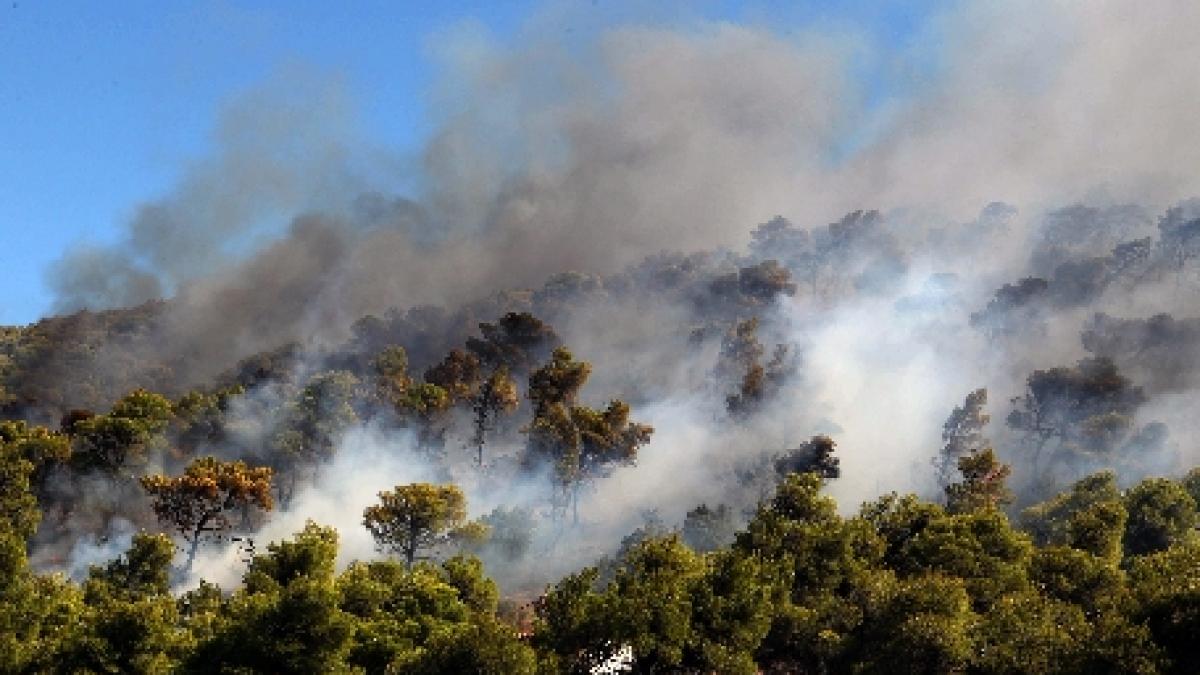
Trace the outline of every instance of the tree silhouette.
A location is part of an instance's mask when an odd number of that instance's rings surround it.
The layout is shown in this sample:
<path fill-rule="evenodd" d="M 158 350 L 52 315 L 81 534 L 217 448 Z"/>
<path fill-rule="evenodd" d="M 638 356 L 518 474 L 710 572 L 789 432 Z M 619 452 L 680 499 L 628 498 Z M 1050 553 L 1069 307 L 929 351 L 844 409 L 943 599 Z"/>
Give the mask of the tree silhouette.
<path fill-rule="evenodd" d="M 548 462 L 552 464 L 562 492 L 564 506 L 569 505 L 577 523 L 579 490 L 586 480 L 595 476 L 612 464 L 634 462 L 640 447 L 649 441 L 654 428 L 630 420 L 630 406 L 622 400 L 612 400 L 605 409 L 594 409 L 574 403 L 591 370 L 590 363 L 575 361 L 569 350 L 560 346 L 553 354 L 551 361 L 530 374 L 529 395 L 534 404 L 534 418 L 528 430 L 526 465 Z"/>
<path fill-rule="evenodd" d="M 516 383 L 509 374 L 507 367 L 501 365 L 488 377 L 484 380 L 470 399 L 471 408 L 474 415 L 472 440 L 477 449 L 477 464 L 482 467 L 485 442 L 487 433 L 495 428 L 500 414 L 514 410 L 519 406 L 519 398 Z"/>
<path fill-rule="evenodd" d="M 954 472 L 958 467 L 960 459 L 969 453 L 990 446 L 982 431 L 990 421 L 990 416 L 984 412 L 988 393 L 986 388 L 980 388 L 968 394 L 962 406 L 956 407 L 943 426 L 942 439 L 944 444 L 939 454 L 933 461 L 939 485 L 944 489 L 953 480 Z"/>

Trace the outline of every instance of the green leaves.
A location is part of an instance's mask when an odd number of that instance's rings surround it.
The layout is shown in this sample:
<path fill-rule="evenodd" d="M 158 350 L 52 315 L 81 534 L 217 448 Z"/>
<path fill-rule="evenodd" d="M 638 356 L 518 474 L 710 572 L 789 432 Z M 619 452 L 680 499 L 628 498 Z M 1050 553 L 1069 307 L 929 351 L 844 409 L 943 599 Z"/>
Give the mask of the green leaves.
<path fill-rule="evenodd" d="M 38 576 L 28 569 L 25 553 L 25 542 L 11 530 L 0 527 L 0 672 L 45 672 L 55 665 L 65 639 L 87 626 L 81 594 L 79 588 L 57 576 Z"/>
<path fill-rule="evenodd" d="M 632 648 L 635 667 L 643 671 L 665 670 L 679 667 L 683 662 L 685 650 L 695 640 L 692 623 L 692 589 L 706 570 L 699 557 L 674 537 L 649 539 L 633 547 L 622 562 L 609 589 L 607 600 L 616 639 Z"/>
<path fill-rule="evenodd" d="M 957 461 L 959 471 L 962 475 L 962 481 L 946 485 L 947 510 L 953 513 L 967 513 L 980 510 L 998 508 L 1011 502 L 1013 497 L 1006 484 L 1007 479 L 1011 472 L 1010 468 L 997 460 L 991 447 L 962 454 Z"/>
<path fill-rule="evenodd" d="M 382 550 L 402 554 L 410 568 L 421 551 L 452 542 L 459 538 L 477 539 L 485 533 L 478 524 L 467 528 L 466 517 L 466 500 L 461 490 L 456 485 L 436 485 L 424 483 L 397 486 L 394 490 L 379 493 L 380 503 L 366 508 L 363 515 L 363 522 Z"/>
<path fill-rule="evenodd" d="M 1074 605 L 1032 593 L 1018 593 L 1003 597 L 986 613 L 981 616 L 976 638 L 980 655 L 974 661 L 982 672 L 1062 672 L 1070 670 L 1080 659 L 1090 628 L 1081 610 Z"/>
<path fill-rule="evenodd" d="M 1092 474 L 1075 483 L 1071 489 L 1045 502 L 1025 509 L 1021 516 L 1021 524 L 1038 545 L 1068 545 L 1112 561 L 1119 561 L 1122 555 L 1122 541 L 1127 513 L 1120 491 L 1116 484 L 1116 475 L 1109 471 Z"/>
<path fill-rule="evenodd" d="M 1127 555 L 1141 555 L 1165 550 L 1172 545 L 1194 539 L 1197 520 L 1197 507 L 1195 501 L 1181 483 L 1167 479 L 1146 479 L 1129 491 L 1126 497 L 1126 506 L 1129 516 L 1126 526 L 1124 542 Z"/>
<path fill-rule="evenodd" d="M 530 374 L 528 395 L 534 405 L 534 417 L 528 429 L 529 434 L 526 457 L 527 465 L 548 464 L 553 467 L 562 491 L 562 506 L 571 505 L 577 522 L 578 493 L 581 483 L 615 464 L 635 462 L 639 448 L 649 442 L 654 428 L 630 420 L 631 408 L 625 401 L 613 400 L 603 410 L 575 404 L 578 393 L 590 374 L 591 364 L 577 361 L 564 346 L 554 350 L 551 361 Z"/>
<path fill-rule="evenodd" d="M 959 579 L 937 575 L 923 575 L 889 585 L 883 595 L 865 607 L 861 628 L 855 632 L 850 649 L 840 657 L 859 672 L 876 673 L 908 672 L 917 673 L 946 673 L 960 671 L 970 662 L 974 646 L 970 632 L 975 618 L 970 608 L 970 598 L 963 583 Z"/>
<path fill-rule="evenodd" d="M 1159 552 L 1135 558 L 1131 561 L 1129 574 L 1131 588 L 1137 603 L 1132 618 L 1135 622 L 1143 622 L 1151 631 L 1155 643 L 1165 651 L 1173 663 L 1171 672 L 1188 673 L 1200 671 L 1200 652 L 1196 648 L 1196 636 L 1200 634 L 1200 546 L 1193 541 Z"/>
<path fill-rule="evenodd" d="M 355 632 L 347 659 L 348 664 L 373 672 L 397 671 L 427 673 L 458 672 L 503 673 L 533 673 L 534 655 L 531 649 L 517 639 L 515 630 L 495 617 L 496 586 L 483 575 L 478 559 L 453 558 L 439 567 L 423 563 L 410 568 L 391 562 L 353 563 L 337 580 L 342 610 L 355 618 Z"/>
<path fill-rule="evenodd" d="M 327 371 L 314 376 L 285 404 L 280 421 L 270 441 L 271 450 L 270 463 L 278 479 L 276 485 L 281 506 L 286 507 L 294 494 L 299 473 L 332 456 L 337 440 L 347 427 L 359 419 L 353 403 L 358 395 L 359 380 L 347 371 Z"/>
<path fill-rule="evenodd" d="M 211 672 L 217 665 L 223 672 L 249 670 L 253 672 L 306 673 L 345 671 L 344 659 L 350 649 L 355 626 L 351 616 L 339 608 L 340 597 L 334 578 L 334 566 L 337 550 L 337 534 L 330 528 L 323 528 L 310 521 L 294 540 L 270 544 L 267 554 L 254 559 L 244 581 L 244 586 L 223 605 L 220 618 L 211 636 L 197 647 L 185 665 L 190 672 Z"/>
<path fill-rule="evenodd" d="M 545 416 L 551 407 L 558 405 L 570 407 L 575 401 L 579 391 L 586 382 L 591 372 L 591 365 L 586 362 L 576 361 L 570 351 L 564 347 L 558 347 L 553 353 L 549 362 L 533 372 L 529 378 L 529 390 L 528 395 L 534 405 L 534 415 L 535 419 Z"/>
<path fill-rule="evenodd" d="M 37 507 L 37 502 L 31 491 L 30 478 L 34 470 L 34 465 L 8 446 L 0 446 L 0 534 L 10 534 L 24 541 L 33 536 L 42 515 Z"/>

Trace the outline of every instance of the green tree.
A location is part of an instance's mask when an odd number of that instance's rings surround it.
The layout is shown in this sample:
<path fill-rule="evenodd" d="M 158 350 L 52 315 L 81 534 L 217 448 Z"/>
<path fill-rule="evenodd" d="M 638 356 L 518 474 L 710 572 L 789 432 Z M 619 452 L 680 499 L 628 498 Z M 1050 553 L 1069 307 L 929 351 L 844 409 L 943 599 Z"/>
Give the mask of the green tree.
<path fill-rule="evenodd" d="M 437 364 L 428 370 L 425 375 L 426 382 L 439 386 L 447 392 L 452 402 L 464 401 L 469 405 L 472 415 L 472 442 L 477 451 L 477 464 L 482 467 L 487 433 L 495 429 L 500 415 L 516 409 L 519 403 L 519 397 L 515 380 L 511 377 L 508 363 L 510 359 L 502 358 L 499 352 L 491 353 L 486 364 L 475 353 L 454 348 Z"/>
<path fill-rule="evenodd" d="M 845 523 L 838 515 L 833 500 L 819 493 L 823 482 L 815 473 L 789 474 L 770 501 L 760 506 L 744 532 L 738 533 L 735 548 L 747 553 L 756 553 L 772 559 L 793 559 L 797 565 L 793 579 L 796 595 L 803 596 L 836 586 L 845 576 L 844 565 L 854 552 L 841 546 Z"/>
<path fill-rule="evenodd" d="M 190 457 L 205 446 L 213 446 L 226 442 L 229 436 L 228 419 L 234 403 L 246 392 L 240 384 L 210 392 L 196 390 L 189 392 L 180 398 L 174 407 L 175 417 L 173 421 L 174 437 L 183 456 Z"/>
<path fill-rule="evenodd" d="M 552 406 L 545 415 L 535 419 L 530 431 L 530 454 L 536 457 L 552 459 L 555 471 L 563 496 L 563 504 L 571 507 L 574 520 L 578 523 L 578 507 L 580 490 L 585 482 L 599 475 L 613 465 L 633 463 L 641 446 L 648 442 L 653 432 L 653 428 L 630 420 L 630 406 L 623 401 L 614 400 L 601 410 L 576 405 L 569 408 L 561 405 Z"/>
<path fill-rule="evenodd" d="M 702 504 L 687 512 L 681 530 L 681 537 L 688 546 L 701 553 L 711 552 L 726 547 L 734 541 L 735 529 L 731 508 L 724 504 L 719 505 L 714 509 Z"/>
<path fill-rule="evenodd" d="M 54 670 L 65 672 L 158 673 L 172 671 L 191 645 L 188 634 L 181 625 L 175 600 L 169 592 L 168 573 L 174 550 L 173 542 L 161 535 L 138 534 L 134 537 L 130 549 L 124 556 L 101 567 L 93 566 L 83 587 L 86 610 L 77 630 L 73 631 L 54 660 Z"/>
<path fill-rule="evenodd" d="M 213 639 L 222 621 L 225 608 L 225 596 L 221 588 L 215 584 L 201 580 L 197 586 L 179 595 L 176 601 L 181 625 L 189 634 L 193 649 L 198 645 Z"/>
<path fill-rule="evenodd" d="M 147 460 L 148 452 L 159 447 L 164 439 L 162 435 L 173 415 L 172 403 L 162 396 L 138 389 L 117 402 L 108 415 L 96 415 L 74 422 L 71 427 L 74 444 L 73 459 L 77 469 L 82 471 L 97 470 L 116 475 L 127 468 L 141 466 Z"/>
<path fill-rule="evenodd" d="M 139 388 L 129 393 L 114 404 L 109 414 L 114 417 L 138 421 L 151 433 L 159 433 L 164 431 L 174 415 L 173 405 L 168 399 L 158 394 Z"/>
<path fill-rule="evenodd" d="M 902 561 L 897 570 L 903 574 L 940 573 L 963 579 L 975 609 L 984 612 L 1000 598 L 1010 593 L 1026 590 L 1028 586 L 1027 567 L 1033 549 L 1027 537 L 1011 527 L 1005 515 L 997 510 L 986 510 L 960 515 L 950 515 L 933 520 L 919 535 L 905 544 L 902 550 Z"/>
<path fill-rule="evenodd" d="M 841 519 L 833 500 L 821 494 L 822 479 L 815 472 L 788 475 L 771 500 L 760 506 L 744 532 L 738 534 L 733 549 L 743 555 L 761 558 L 768 578 L 777 578 L 772 625 L 758 652 L 759 663 L 784 670 L 820 672 L 833 666 L 857 628 L 863 611 L 863 596 L 858 590 L 875 586 L 875 571 L 884 551 L 883 543 L 864 519 Z"/>
<path fill-rule="evenodd" d="M 817 435 L 794 449 L 787 450 L 775 459 L 774 467 L 776 472 L 781 478 L 790 473 L 815 472 L 824 479 L 836 479 L 841 475 L 840 460 L 835 454 L 836 442 L 828 436 Z"/>
<path fill-rule="evenodd" d="M 534 655 L 530 648 L 519 641 L 514 630 L 496 619 L 497 587 L 483 573 L 481 564 L 474 558 L 455 557 L 438 566 L 422 563 L 409 567 L 390 561 L 351 564 L 337 579 L 342 610 L 355 618 L 355 631 L 347 661 L 350 665 L 372 672 L 439 673 L 443 672 L 530 673 L 534 671 Z"/>
<path fill-rule="evenodd" d="M 958 457 L 958 468 L 962 476 L 962 481 L 945 485 L 947 509 L 950 513 L 965 513 L 982 509 L 995 509 L 1012 502 L 1012 494 L 1007 487 L 1007 479 L 1011 472 L 1010 468 L 997 460 L 991 447 L 966 453 Z"/>
<path fill-rule="evenodd" d="M 555 349 L 549 362 L 531 373 L 529 380 L 528 395 L 534 406 L 533 415 L 535 420 L 546 417 L 554 407 L 571 407 L 577 399 L 579 390 L 583 387 L 591 373 L 591 365 L 586 362 L 576 361 L 570 351 L 563 346 Z"/>
<path fill-rule="evenodd" d="M 395 561 L 353 562 L 337 579 L 340 609 L 354 618 L 354 632 L 347 660 L 352 665 L 371 673 L 407 670 L 420 658 L 423 648 L 434 633 L 469 619 L 469 609 L 459 598 L 457 589 L 449 583 L 437 568 L 423 564 L 409 568 Z"/>
<path fill-rule="evenodd" d="M 401 554 L 409 568 L 413 565 L 421 551 L 467 539 L 477 539 L 483 535 L 482 525 L 467 522 L 466 498 L 456 485 L 437 485 L 424 483 L 395 486 L 394 490 L 379 492 L 380 503 L 365 508 L 363 522 L 382 550 Z"/>
<path fill-rule="evenodd" d="M 441 572 L 447 582 L 457 590 L 461 601 L 475 613 L 494 615 L 498 608 L 499 591 L 494 581 L 485 576 L 482 561 L 472 556 L 457 555 L 441 563 Z"/>
<path fill-rule="evenodd" d="M 358 417 L 353 405 L 359 383 L 356 377 L 345 371 L 329 371 L 314 376 L 285 404 L 279 424 L 271 440 L 270 464 L 276 479 L 277 498 L 282 508 L 286 508 L 293 497 L 302 473 L 318 463 L 331 457 L 339 437 Z"/>
<path fill-rule="evenodd" d="M 527 373 L 534 364 L 544 359 L 551 350 L 559 345 L 560 340 L 551 327 L 528 312 L 509 312 L 494 323 L 479 323 L 481 338 L 469 337 L 466 343 L 467 350 L 476 356 L 485 368 L 492 370 L 500 366 L 505 366 L 514 373 Z"/>
<path fill-rule="evenodd" d="M 425 382 L 438 386 L 445 390 L 452 400 L 457 401 L 471 398 L 478 390 L 484 377 L 483 368 L 478 357 L 473 353 L 459 349 L 451 349 L 441 361 L 428 369 L 424 375 Z"/>
<path fill-rule="evenodd" d="M 755 317 L 734 324 L 724 337 L 716 372 L 717 378 L 722 381 L 736 383 L 736 391 L 726 397 L 726 408 L 733 417 L 744 417 L 759 409 L 767 399 L 775 393 L 794 369 L 789 348 L 782 344 L 776 345 L 770 360 L 765 365 L 762 361 L 765 349 L 758 337 L 759 319 Z"/>
<path fill-rule="evenodd" d="M 6 438 L 0 445 L 0 672 L 36 672 L 48 670 L 54 662 L 49 656 L 57 651 L 62 637 L 78 624 L 81 611 L 78 590 L 57 578 L 40 576 L 30 571 L 26 551 L 29 539 L 34 535 L 41 517 L 35 498 L 30 489 L 30 478 L 35 469 L 19 442 Z M 0 430 L 11 432 L 13 428 L 3 424 Z"/>
<path fill-rule="evenodd" d="M 31 426 L 24 421 L 0 421 L 0 445 L 5 449 L 1 451 L 7 457 L 18 457 L 28 462 L 32 469 L 29 478 L 31 490 L 36 496 L 45 497 L 46 482 L 54 471 L 67 465 L 71 458 L 71 448 L 70 439 L 64 434 L 39 426 Z"/>
<path fill-rule="evenodd" d="M 477 464 L 482 467 L 487 434 L 496 428 L 500 415 L 515 410 L 520 402 L 517 385 L 510 373 L 510 367 L 529 364 L 526 352 L 541 341 L 539 329 L 530 324 L 529 345 L 521 341 L 522 346 L 510 343 L 509 339 L 515 339 L 512 333 L 502 330 L 490 334 L 497 342 L 490 340 L 474 342 L 476 351 L 453 349 L 437 364 L 425 372 L 425 381 L 444 389 L 453 403 L 466 402 L 472 413 L 472 442 L 477 452 Z M 502 319 L 501 323 L 516 331 L 511 319 L 507 322 Z"/>
<path fill-rule="evenodd" d="M 1106 612 L 1123 611 L 1127 598 L 1124 573 L 1109 560 L 1085 551 L 1065 546 L 1049 546 L 1036 549 L 1030 561 L 1029 572 L 1031 581 L 1038 590 L 1049 597 L 1080 607 L 1090 619 Z"/>
<path fill-rule="evenodd" d="M 413 384 L 401 398 L 396 409 L 402 420 L 415 429 L 418 442 L 422 447 L 432 451 L 440 451 L 444 445 L 447 423 L 446 414 L 451 409 L 452 400 L 448 392 L 440 386 L 427 383 Z"/>
<path fill-rule="evenodd" d="M 1200 466 L 1189 471 L 1181 481 L 1185 488 L 1199 506 L 1200 504 Z"/>
<path fill-rule="evenodd" d="M 487 551 L 497 553 L 503 561 L 510 563 L 520 560 L 527 554 L 532 543 L 537 526 L 533 513 L 528 508 L 518 507 L 508 508 L 499 506 L 490 513 L 480 518 L 480 523 L 488 529 Z"/>
<path fill-rule="evenodd" d="M 1164 550 L 1171 546 L 1194 538 L 1197 521 L 1197 509 L 1195 500 L 1180 483 L 1164 478 L 1144 480 L 1128 491 L 1125 501 L 1128 514 L 1124 539 L 1126 555 L 1142 555 Z"/>
<path fill-rule="evenodd" d="M 383 405 L 395 408 L 399 406 L 402 399 L 413 383 L 407 372 L 408 366 L 408 358 L 406 350 L 402 347 L 394 345 L 381 350 L 372 363 L 376 399 Z"/>
<path fill-rule="evenodd" d="M 500 366 L 484 379 L 469 400 L 473 414 L 473 433 L 472 440 L 477 449 L 477 464 L 482 467 L 484 450 L 487 434 L 495 429 L 501 414 L 512 412 L 519 406 L 519 397 L 516 383 L 505 366 Z"/>
<path fill-rule="evenodd" d="M 25 458 L 18 445 L 10 443 L 0 444 L 0 533 L 10 534 L 23 541 L 29 539 L 36 531 L 41 518 L 36 499 L 31 490 L 31 478 L 35 468 L 33 464 Z"/>
<path fill-rule="evenodd" d="M 354 618 L 339 607 L 340 597 L 333 573 L 337 550 L 337 534 L 333 529 L 321 527 L 310 521 L 291 541 L 271 543 L 266 554 L 254 558 L 243 580 L 243 587 L 229 599 L 213 635 L 198 646 L 183 665 L 186 672 L 264 672 L 297 674 L 344 672 L 355 629 Z"/>
<path fill-rule="evenodd" d="M 611 612 L 615 640 L 632 649 L 632 668 L 639 672 L 657 672 L 679 669 L 689 645 L 695 642 L 692 630 L 692 588 L 704 574 L 705 567 L 701 559 L 674 536 L 648 539 L 632 547 L 621 562 L 608 590 L 607 611 Z"/>
<path fill-rule="evenodd" d="M 577 674 L 588 673 L 614 655 L 620 647 L 611 624 L 611 615 L 606 606 L 607 599 L 596 589 L 599 571 L 596 567 L 588 567 L 576 573 L 566 576 L 535 601 L 535 626 L 533 643 L 547 658 L 551 671 Z"/>
<path fill-rule="evenodd" d="M 531 675 L 538 672 L 535 651 L 516 638 L 513 628 L 489 615 L 484 615 L 467 622 L 453 624 L 446 629 L 434 634 L 424 648 L 420 658 L 405 666 L 405 671 L 425 675 L 439 675 L 445 673 L 478 673 L 482 675 Z"/>
<path fill-rule="evenodd" d="M 940 487 L 944 490 L 955 478 L 955 470 L 959 468 L 961 458 L 970 453 L 990 447 L 990 443 L 984 435 L 984 430 L 990 421 L 990 416 L 983 411 L 987 401 L 988 392 L 986 388 L 980 388 L 968 394 L 962 406 L 956 407 L 944 424 L 942 434 L 943 446 L 933 462 Z"/>
<path fill-rule="evenodd" d="M 565 508 L 574 505 L 584 477 L 580 433 L 574 422 L 569 408 L 559 403 L 547 408 L 542 414 L 535 416 L 528 429 L 527 449 L 525 459 L 526 467 L 533 467 L 548 464 L 552 467 L 559 492 L 559 504 L 555 506 Z"/>
<path fill-rule="evenodd" d="M 1052 599 L 1030 592 L 1007 595 L 998 601 L 988 612 L 982 615 L 976 634 L 976 666 L 982 672 L 1069 672 L 1080 662 L 1082 653 L 1090 636 L 1090 628 L 1079 608 L 1068 603 Z"/>
<path fill-rule="evenodd" d="M 631 409 L 628 403 L 618 400 L 613 400 L 602 410 L 576 406 L 571 410 L 573 420 L 580 436 L 580 470 L 585 475 L 595 474 L 601 466 L 623 463 L 632 463 L 636 458 L 638 449 L 649 441 L 653 430 L 651 426 L 630 421 Z"/>
<path fill-rule="evenodd" d="M 778 579 L 760 559 L 734 551 L 723 551 L 707 557 L 704 577 L 696 578 L 690 589 L 691 627 L 689 640 L 684 649 L 682 663 L 687 668 L 705 672 L 742 673 L 758 672 L 755 656 L 772 625 L 776 595 L 779 589 Z"/>
<path fill-rule="evenodd" d="M 1036 480 L 1041 475 L 1045 450 L 1050 449 L 1052 460 L 1072 460 L 1110 464 L 1114 453 L 1132 430 L 1132 419 L 1138 408 L 1147 400 L 1144 391 L 1119 372 L 1117 366 L 1108 358 L 1084 359 L 1073 367 L 1063 367 L 1034 371 L 1027 379 L 1026 394 L 1013 399 L 1013 408 L 1006 420 L 1009 426 L 1024 435 L 1023 448 L 1030 457 L 1032 474 Z"/>
<path fill-rule="evenodd" d="M 899 497 L 891 494 L 864 506 L 862 513 L 884 542 L 883 561 L 902 578 L 928 574 L 940 574 L 962 578 L 975 611 L 985 611 L 997 600 L 1007 594 L 1025 590 L 1029 587 L 1027 569 L 1032 547 L 1027 536 L 1013 529 L 1005 515 L 994 508 L 959 514 L 948 514 L 939 506 L 922 502 L 913 496 Z"/>
<path fill-rule="evenodd" d="M 1166 673 L 1200 673 L 1200 650 L 1196 650 L 1196 636 L 1200 634 L 1200 546 L 1193 542 L 1187 542 L 1156 552 L 1133 558 L 1130 563 L 1130 586 L 1136 600 L 1136 607 L 1131 619 L 1148 627 L 1157 646 L 1163 649 L 1171 663 Z"/>
<path fill-rule="evenodd" d="M 718 379 L 736 383 L 736 392 L 726 396 L 726 406 L 729 412 L 735 416 L 747 414 L 754 407 L 761 403 L 766 385 L 766 370 L 761 362 L 765 349 L 757 335 L 759 321 L 757 317 L 735 323 L 723 338 L 720 356 L 716 370 Z"/>
<path fill-rule="evenodd" d="M 1067 491 L 1047 501 L 1025 509 L 1021 516 L 1022 529 L 1030 533 L 1035 543 L 1041 546 L 1064 545 L 1076 548 L 1113 562 L 1119 562 L 1123 555 L 1122 541 L 1127 517 L 1127 511 L 1113 472 L 1106 471 L 1096 473 L 1079 480 Z"/>
<path fill-rule="evenodd" d="M 554 351 L 551 361 L 530 375 L 529 396 L 534 405 L 534 418 L 529 428 L 526 462 L 529 466 L 547 463 L 553 466 L 561 493 L 562 505 L 572 509 L 574 520 L 578 522 L 579 493 L 583 483 L 615 464 L 634 462 L 640 447 L 649 441 L 654 428 L 630 420 L 631 407 L 623 401 L 613 400 L 602 410 L 574 404 L 579 390 L 587 380 L 591 367 L 585 362 L 575 361 L 569 350 L 561 347 Z"/>
<path fill-rule="evenodd" d="M 961 580 L 938 575 L 922 575 L 910 579 L 883 585 L 879 596 L 866 606 L 862 627 L 852 636 L 851 645 L 842 663 L 858 672 L 871 673 L 945 673 L 962 672 L 973 656 L 970 632 L 975 620 L 968 594 Z"/>
<path fill-rule="evenodd" d="M 1092 635 L 1083 643 L 1083 651 L 1078 661 L 1071 666 L 1076 672 L 1095 673 L 1136 673 L 1140 675 L 1152 675 L 1169 671 L 1166 653 L 1154 640 L 1154 636 L 1146 625 L 1136 620 L 1136 615 L 1127 613 L 1107 612 L 1092 619 Z"/>

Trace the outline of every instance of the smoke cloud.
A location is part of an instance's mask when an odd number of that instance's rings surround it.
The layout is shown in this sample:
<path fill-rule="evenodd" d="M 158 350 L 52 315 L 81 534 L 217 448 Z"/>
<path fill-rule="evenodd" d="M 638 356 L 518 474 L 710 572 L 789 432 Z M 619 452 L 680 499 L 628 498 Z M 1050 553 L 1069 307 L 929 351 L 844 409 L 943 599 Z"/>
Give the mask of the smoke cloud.
<path fill-rule="evenodd" d="M 361 139 L 352 104 L 337 82 L 292 73 L 232 101 L 217 124 L 215 156 L 191 166 L 175 192 L 137 209 L 124 244 L 111 251 L 88 249 L 69 255 L 50 275 L 60 310 L 126 305 L 163 291 L 187 296 L 185 313 L 201 311 L 280 268 L 311 263 L 310 228 L 280 226 L 296 214 L 313 212 L 343 245 L 313 272 L 335 276 L 323 283 L 264 288 L 264 296 L 296 295 L 307 308 L 335 305 L 352 315 L 399 306 L 471 300 L 496 288 L 528 287 L 565 268 L 607 274 L 661 249 L 743 246 L 746 226 L 779 212 L 800 223 L 822 223 L 862 206 L 930 208 L 963 219 L 997 198 L 1031 209 L 1094 195 L 1161 206 L 1194 193 L 1197 120 L 1177 103 L 1200 96 L 1190 66 L 1200 54 L 1190 35 L 1200 10 L 1162 1 L 1131 12 L 1119 3 L 1010 3 L 950 9 L 927 23 L 912 54 L 899 53 L 924 77 L 900 78 L 906 86 L 882 103 L 870 103 L 855 63 L 897 57 L 849 31 L 821 35 L 813 28 L 779 34 L 765 27 L 710 23 L 684 28 L 629 23 L 591 31 L 578 45 L 538 33 L 517 47 L 496 46 L 474 31 L 451 32 L 440 50 L 444 80 L 430 105 L 442 123 L 418 158 L 385 158 Z M 417 192 L 403 199 L 377 197 L 394 189 L 378 180 L 380 166 L 418 166 Z M 312 327 L 301 312 L 290 329 L 297 337 Z M 568 12 L 560 20 L 587 21 Z"/>

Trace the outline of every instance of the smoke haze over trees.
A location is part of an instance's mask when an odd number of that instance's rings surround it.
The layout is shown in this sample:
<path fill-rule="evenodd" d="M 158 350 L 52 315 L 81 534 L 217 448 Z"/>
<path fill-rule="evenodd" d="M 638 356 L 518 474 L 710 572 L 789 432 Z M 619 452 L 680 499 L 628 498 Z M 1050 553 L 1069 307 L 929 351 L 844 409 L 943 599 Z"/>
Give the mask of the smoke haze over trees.
<path fill-rule="evenodd" d="M 323 74 L 288 72 L 230 101 L 215 131 L 215 154 L 196 161 L 172 190 L 137 207 L 117 243 L 72 249 L 48 271 L 57 315 L 0 331 L 0 670 L 190 671 L 221 665 L 255 671 L 584 672 L 619 657 L 640 671 L 887 672 L 901 662 L 919 672 L 1192 672 L 1193 654 L 1200 450 L 1195 410 L 1200 400 L 1200 154 L 1198 6 L 1154 1 L 1144 6 L 1007 3 L 946 8 L 921 33 L 942 46 L 931 64 L 909 55 L 911 86 L 879 103 L 860 73 L 887 57 L 852 27 L 817 25 L 789 34 L 756 24 L 625 21 L 558 38 L 537 27 L 578 10 L 549 8 L 511 45 L 466 29 L 441 36 L 439 79 L 430 99 L 436 129 L 417 157 L 400 157 L 362 137 L 349 95 Z"/>

